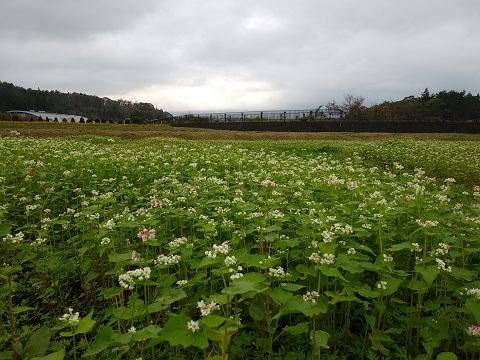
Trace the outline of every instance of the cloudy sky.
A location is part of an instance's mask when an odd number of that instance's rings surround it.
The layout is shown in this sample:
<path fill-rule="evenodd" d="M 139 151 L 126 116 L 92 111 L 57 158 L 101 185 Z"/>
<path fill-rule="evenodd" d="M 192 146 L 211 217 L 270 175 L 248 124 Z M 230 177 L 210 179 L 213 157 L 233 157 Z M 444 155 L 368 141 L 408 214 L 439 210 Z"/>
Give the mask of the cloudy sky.
<path fill-rule="evenodd" d="M 258 110 L 315 108 L 332 100 L 341 101 L 346 94 L 364 96 L 366 106 L 386 100 L 399 100 L 408 95 L 419 96 L 427 86 L 431 93 L 446 90 L 463 90 L 477 94 L 480 90 L 480 0 L 140 0 L 0 0 L 0 80 L 27 88 L 83 93 L 152 103 L 159 108 L 173 112 L 191 112 L 203 110 Z"/>

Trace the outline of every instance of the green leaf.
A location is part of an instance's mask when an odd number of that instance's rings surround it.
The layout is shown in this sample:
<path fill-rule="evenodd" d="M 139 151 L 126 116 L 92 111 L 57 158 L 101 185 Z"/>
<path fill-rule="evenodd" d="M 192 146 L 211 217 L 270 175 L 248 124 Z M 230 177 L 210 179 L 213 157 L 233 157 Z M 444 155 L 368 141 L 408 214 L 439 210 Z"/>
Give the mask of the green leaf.
<path fill-rule="evenodd" d="M 293 292 L 299 290 L 306 287 L 303 285 L 291 283 L 284 283 L 286 284 L 282 284 L 282 289 Z"/>
<path fill-rule="evenodd" d="M 413 249 L 412 243 L 410 242 L 401 242 L 403 243 L 393 245 L 389 248 L 386 250 L 394 252 L 406 249 Z"/>
<path fill-rule="evenodd" d="M 439 354 L 438 355 L 436 359 L 437 360 L 457 360 L 457 356 L 452 352 L 443 352 Z"/>
<path fill-rule="evenodd" d="M 81 319 L 75 329 L 75 335 L 80 334 L 85 334 L 91 331 L 96 321 L 91 319 L 93 315 L 93 308 L 88 315 Z"/>
<path fill-rule="evenodd" d="M 25 346 L 25 355 L 28 355 L 28 357 L 43 356 L 46 352 L 48 348 L 50 342 L 51 334 L 51 329 L 44 325 L 37 330 L 29 339 Z"/>
<path fill-rule="evenodd" d="M 286 326 L 284 330 L 289 333 L 293 335 L 298 335 L 304 333 L 308 333 L 309 329 L 309 322 L 304 322 L 291 326 Z"/>
<path fill-rule="evenodd" d="M 121 294 L 123 292 L 123 288 L 121 287 L 114 287 L 112 288 L 108 288 L 104 289 L 101 293 L 102 293 L 105 300 L 110 299 Z"/>
<path fill-rule="evenodd" d="M 280 231 L 281 229 L 282 228 L 276 225 L 272 225 L 270 226 L 269 226 L 262 231 L 265 233 L 276 231 Z"/>
<path fill-rule="evenodd" d="M 201 261 L 199 265 L 196 267 L 199 269 L 203 267 L 204 267 L 215 264 L 221 261 L 220 260 L 219 258 L 204 257 Z"/>
<path fill-rule="evenodd" d="M 295 270 L 301 274 L 304 274 L 309 275 L 315 277 L 319 274 L 318 273 L 317 269 L 313 266 L 307 266 L 303 264 L 298 264 Z"/>
<path fill-rule="evenodd" d="M 231 282 L 227 288 L 222 289 L 222 293 L 233 295 L 238 294 L 244 294 L 248 292 L 253 292 L 258 293 L 262 292 L 267 289 L 263 284 L 259 284 L 265 280 L 263 275 L 259 273 L 247 273 L 242 277 Z"/>
<path fill-rule="evenodd" d="M 65 355 L 65 349 L 62 349 L 58 351 L 42 357 L 37 357 L 30 359 L 33 360 L 63 360 Z"/>
<path fill-rule="evenodd" d="M 13 360 L 14 358 L 14 352 L 12 351 L 1 351 L 0 354 L 0 360 Z"/>
<path fill-rule="evenodd" d="M 455 267 L 456 266 L 452 266 L 452 268 L 451 275 L 455 278 L 464 280 L 469 281 L 471 281 L 474 276 L 476 276 L 476 272 L 467 270 L 467 269 Z"/>
<path fill-rule="evenodd" d="M 289 298 L 293 297 L 293 294 L 283 289 L 283 287 L 279 287 L 275 288 L 271 288 L 266 291 L 266 294 L 272 298 L 275 302 L 276 303 L 280 305 L 286 302 Z"/>
<path fill-rule="evenodd" d="M 135 341 L 140 341 L 150 339 L 157 338 L 161 337 L 157 334 L 162 330 L 159 326 L 154 325 L 150 325 L 137 331 L 132 334 L 132 340 Z"/>
<path fill-rule="evenodd" d="M 0 228 L 0 237 L 3 237 L 11 233 L 11 230 L 12 226 L 10 225 L 2 225 Z"/>
<path fill-rule="evenodd" d="M 185 347 L 190 346 L 194 346 L 203 349 L 208 347 L 208 340 L 205 334 L 199 331 L 194 332 L 188 329 L 187 325 L 190 320 L 186 315 L 182 314 L 183 315 L 176 315 L 169 319 L 162 330 L 161 335 L 173 346 L 181 345 Z"/>
<path fill-rule="evenodd" d="M 318 350 L 320 347 L 329 349 L 328 348 L 330 347 L 327 345 L 328 340 L 330 336 L 331 335 L 326 332 L 321 330 L 317 330 L 315 331 L 311 331 L 310 336 L 312 339 L 314 336 L 315 342 L 315 346 L 316 346 Z"/>
<path fill-rule="evenodd" d="M 285 315 L 293 313 L 302 313 L 306 316 L 311 317 L 323 313 L 327 313 L 327 305 L 320 301 L 315 304 L 305 301 L 302 296 L 298 295 L 289 299 L 280 307 L 279 312 L 272 319 L 277 319 Z"/>
<path fill-rule="evenodd" d="M 254 320 L 259 321 L 263 319 L 263 310 L 257 305 L 253 303 L 252 303 L 249 308 L 249 314 Z"/>
<path fill-rule="evenodd" d="M 87 357 L 93 356 L 103 351 L 109 347 L 113 346 L 117 346 L 119 343 L 117 340 L 119 336 L 114 330 L 106 326 L 104 326 L 99 329 L 97 334 L 92 344 L 82 356 Z"/>
<path fill-rule="evenodd" d="M 422 275 L 427 285 L 430 286 L 436 278 L 440 272 L 440 271 L 437 267 L 437 266 L 432 265 L 428 266 L 425 268 L 423 268 L 423 265 L 416 265 L 415 267 L 415 271 L 416 271 Z"/>
<path fill-rule="evenodd" d="M 201 322 L 206 325 L 212 328 L 217 327 L 221 325 L 226 321 L 227 321 L 227 318 L 217 315 L 212 314 L 202 317 Z"/>
<path fill-rule="evenodd" d="M 471 314 L 475 319 L 477 323 L 480 323 L 480 302 L 476 301 L 472 299 L 467 299 L 465 305 Z"/>
<path fill-rule="evenodd" d="M 384 342 L 394 342 L 386 332 L 373 329 L 372 334 L 369 336 L 373 346 L 373 349 L 379 351 L 384 355 L 388 356 L 390 354 L 390 350 L 385 347 L 383 343 Z"/>
<path fill-rule="evenodd" d="M 12 309 L 13 314 L 17 314 L 28 311 L 33 310 L 35 310 L 35 308 L 26 306 L 14 306 Z"/>
<path fill-rule="evenodd" d="M 401 284 L 404 280 L 405 279 L 390 278 L 386 278 L 385 281 L 387 282 L 386 289 L 383 290 L 382 293 L 387 296 L 392 294 L 396 292 Z"/>
<path fill-rule="evenodd" d="M 132 256 L 132 253 L 130 252 L 126 253 L 120 254 L 109 254 L 108 259 L 111 262 L 120 262 L 124 261 L 131 260 Z"/>

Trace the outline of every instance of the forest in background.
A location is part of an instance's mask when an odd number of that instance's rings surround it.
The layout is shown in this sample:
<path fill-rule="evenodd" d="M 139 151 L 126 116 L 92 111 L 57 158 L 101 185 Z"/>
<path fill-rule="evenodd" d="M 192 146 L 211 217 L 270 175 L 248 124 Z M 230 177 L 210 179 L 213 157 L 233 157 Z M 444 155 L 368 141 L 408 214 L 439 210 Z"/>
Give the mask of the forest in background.
<path fill-rule="evenodd" d="M 0 118 L 8 119 L 7 111 L 14 110 L 31 110 L 76 115 L 82 116 L 96 122 L 123 122 L 128 118 L 127 122 L 136 123 L 142 123 L 156 119 L 166 118 L 171 116 L 168 112 L 158 109 L 152 103 L 138 102 L 134 102 L 120 99 L 115 100 L 105 97 L 101 97 L 79 93 L 65 93 L 55 90 L 50 91 L 37 89 L 38 90 L 27 89 L 5 82 L 0 82 Z"/>

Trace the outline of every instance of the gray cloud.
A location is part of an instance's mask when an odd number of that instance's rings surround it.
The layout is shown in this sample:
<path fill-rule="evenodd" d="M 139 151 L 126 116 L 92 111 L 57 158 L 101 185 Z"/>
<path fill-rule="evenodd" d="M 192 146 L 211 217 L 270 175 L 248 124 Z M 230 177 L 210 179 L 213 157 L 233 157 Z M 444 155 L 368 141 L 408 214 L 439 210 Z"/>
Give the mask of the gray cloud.
<path fill-rule="evenodd" d="M 9 56 L 0 57 L 0 80 L 27 87 L 71 91 L 150 102 L 161 108 L 172 111 L 292 108 L 315 107 L 334 99 L 340 100 L 348 93 L 365 96 L 367 104 L 419 94 L 426 86 L 433 92 L 452 89 L 479 92 L 480 79 L 477 63 L 480 53 L 480 3 L 476 0 L 465 0 L 454 3 L 448 0 L 406 0 L 390 2 L 375 0 L 359 3 L 354 0 L 302 0 L 294 3 L 287 0 L 242 1 L 226 0 L 179 0 L 173 1 L 137 0 L 66 1 L 56 0 L 17 0 L 0 3 L 0 12 L 6 15 L 0 24 L 0 46 Z"/>

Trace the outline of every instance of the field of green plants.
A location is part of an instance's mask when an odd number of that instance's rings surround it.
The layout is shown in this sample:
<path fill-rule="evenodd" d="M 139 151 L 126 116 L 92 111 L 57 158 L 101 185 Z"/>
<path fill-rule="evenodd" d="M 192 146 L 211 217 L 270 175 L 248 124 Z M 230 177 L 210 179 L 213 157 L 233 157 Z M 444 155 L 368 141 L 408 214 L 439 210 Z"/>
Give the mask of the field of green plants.
<path fill-rule="evenodd" d="M 33 139 L 14 132 L 0 140 L 0 359 L 268 359 L 443 359 L 480 359 L 480 143 L 395 140 L 372 142 L 320 141 L 202 141 L 155 138 L 136 140 L 91 136 Z"/>

